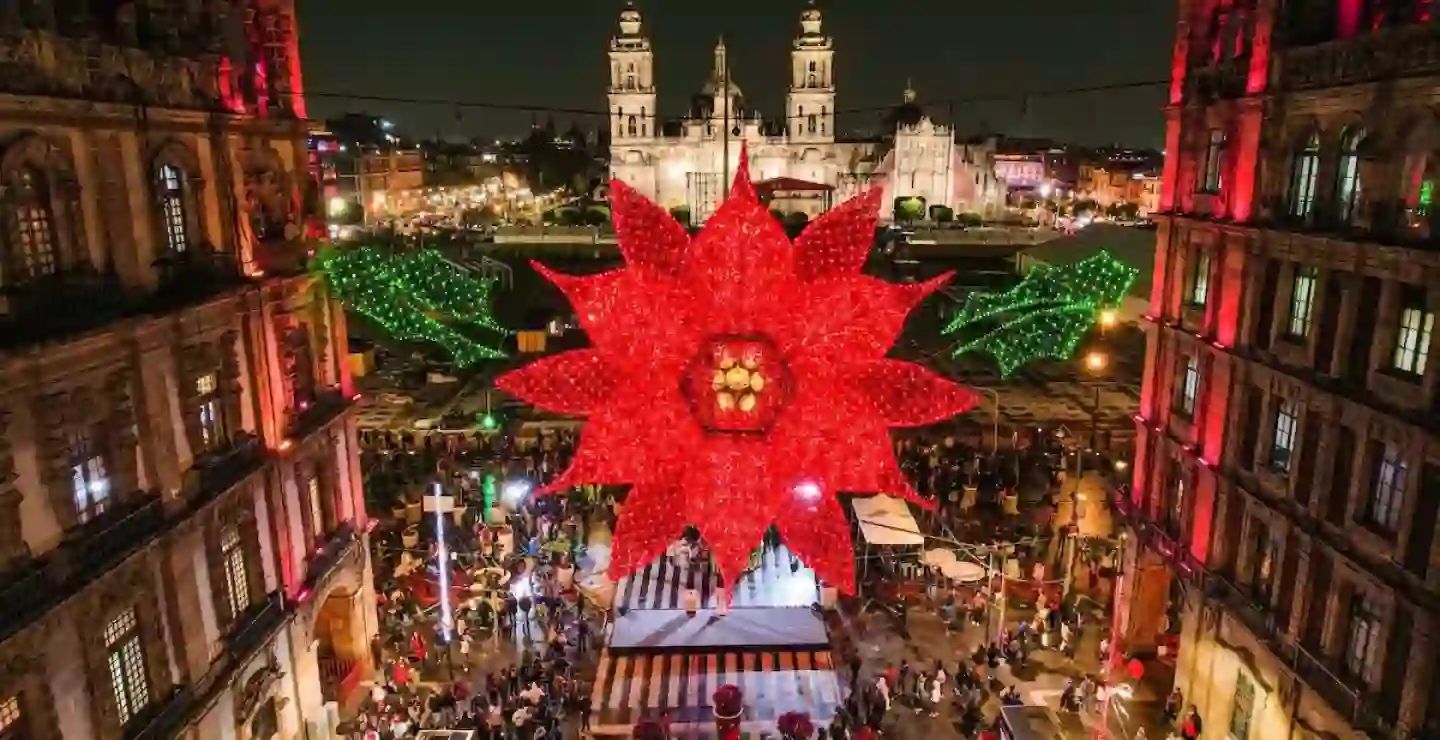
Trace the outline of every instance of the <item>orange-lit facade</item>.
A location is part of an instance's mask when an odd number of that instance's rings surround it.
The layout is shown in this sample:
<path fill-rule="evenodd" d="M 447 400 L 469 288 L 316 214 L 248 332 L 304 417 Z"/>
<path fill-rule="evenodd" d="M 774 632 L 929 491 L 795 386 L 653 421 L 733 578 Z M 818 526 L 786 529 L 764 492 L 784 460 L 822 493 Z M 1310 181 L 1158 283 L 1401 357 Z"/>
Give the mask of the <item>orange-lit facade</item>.
<path fill-rule="evenodd" d="M 306 273 L 307 137 L 293 6 L 286 1 L 116 5 L 115 19 L 85 13 L 105 5 L 34 0 L 0 8 L 0 289 L 0 737 L 17 739 L 234 738 L 253 740 L 330 737 L 331 707 L 366 671 L 376 625 L 350 387 L 345 365 L 345 318 L 338 306 Z"/>
<path fill-rule="evenodd" d="M 1120 502 L 1138 535 L 1129 539 L 1115 625 L 1120 650 L 1141 653 L 1178 644 L 1176 685 L 1201 714 L 1206 732 L 1239 738 L 1430 737 L 1440 712 L 1435 615 L 1440 602 L 1440 556 L 1435 539 L 1440 486 L 1440 356 L 1435 353 L 1435 316 L 1440 310 L 1440 236 L 1430 193 L 1440 168 L 1437 120 L 1430 104 L 1440 87 L 1428 1 L 1181 0 L 1175 41 L 1147 355 L 1132 486 Z M 1165 640 L 1167 620 L 1179 643 Z"/>

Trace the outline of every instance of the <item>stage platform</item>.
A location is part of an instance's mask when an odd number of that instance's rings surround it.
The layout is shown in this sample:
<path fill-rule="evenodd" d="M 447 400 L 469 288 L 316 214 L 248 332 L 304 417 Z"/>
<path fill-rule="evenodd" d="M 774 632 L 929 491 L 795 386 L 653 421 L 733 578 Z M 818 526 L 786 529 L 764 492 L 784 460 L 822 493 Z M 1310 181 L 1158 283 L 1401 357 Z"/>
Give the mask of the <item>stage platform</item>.
<path fill-rule="evenodd" d="M 719 686 L 729 683 L 743 688 L 746 706 L 741 729 L 750 732 L 774 732 L 776 720 L 787 711 L 806 711 L 817 726 L 829 725 L 842 702 L 842 688 L 829 651 L 785 651 L 726 651 L 632 655 L 602 653 L 592 693 L 592 732 L 598 736 L 630 736 L 637 721 L 648 718 L 658 719 L 662 711 L 668 712 L 673 734 L 705 735 L 713 730 L 712 694 Z"/>
<path fill-rule="evenodd" d="M 638 610 L 616 617 L 607 646 L 613 652 L 679 650 L 701 651 L 719 649 L 795 649 L 828 647 L 829 641 L 825 625 L 820 615 L 810 609 L 788 608 L 733 609 L 723 617 L 713 610 L 699 610 L 693 618 L 682 610 Z"/>
<path fill-rule="evenodd" d="M 718 606 L 722 583 L 719 572 L 710 561 L 678 563 L 668 556 L 663 556 L 623 579 L 616 586 L 615 606 L 629 611 L 684 608 L 680 598 L 686 589 L 696 589 L 703 609 L 713 609 Z M 783 607 L 808 608 L 821 600 L 815 574 L 792 557 L 787 548 L 781 547 L 763 549 L 760 567 L 743 575 L 734 589 L 730 610 Z"/>

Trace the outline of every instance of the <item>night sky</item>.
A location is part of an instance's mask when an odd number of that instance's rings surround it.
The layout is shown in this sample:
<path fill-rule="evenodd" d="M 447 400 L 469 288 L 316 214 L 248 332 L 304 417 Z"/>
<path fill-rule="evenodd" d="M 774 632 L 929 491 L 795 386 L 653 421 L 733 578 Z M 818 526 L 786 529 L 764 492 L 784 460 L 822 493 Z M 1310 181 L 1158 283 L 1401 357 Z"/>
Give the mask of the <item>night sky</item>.
<path fill-rule="evenodd" d="M 838 109 L 876 108 L 898 103 L 908 78 L 939 119 L 953 118 L 963 133 L 988 128 L 1015 136 L 1046 136 L 1081 144 L 1161 145 L 1163 86 L 1035 98 L 1023 106 L 1021 94 L 1166 79 L 1168 72 L 1175 5 L 1171 0 L 820 0 L 827 34 L 835 38 Z M 607 47 L 624 0 L 347 0 L 342 10 L 327 2 L 300 2 L 300 31 L 311 117 L 320 118 L 351 110 L 386 115 L 411 136 L 511 136 L 523 133 L 532 121 L 532 113 L 481 110 L 348 99 L 335 94 L 541 106 L 603 113 L 608 72 Z M 639 0 L 655 52 L 660 109 L 667 116 L 681 114 L 709 74 L 715 39 L 724 32 L 731 54 L 732 78 L 745 92 L 747 105 L 770 117 L 782 116 L 790 47 L 805 0 Z M 872 128 L 879 114 L 867 111 L 840 118 L 840 132 Z M 574 121 L 589 129 L 603 123 L 598 117 L 556 112 L 554 119 L 562 129 Z"/>

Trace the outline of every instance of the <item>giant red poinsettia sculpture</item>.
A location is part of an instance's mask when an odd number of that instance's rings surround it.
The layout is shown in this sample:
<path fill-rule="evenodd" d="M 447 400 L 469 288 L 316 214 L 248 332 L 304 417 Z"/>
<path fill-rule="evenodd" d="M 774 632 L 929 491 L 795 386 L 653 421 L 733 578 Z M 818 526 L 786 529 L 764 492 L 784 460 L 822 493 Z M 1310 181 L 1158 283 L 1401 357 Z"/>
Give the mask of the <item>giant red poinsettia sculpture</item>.
<path fill-rule="evenodd" d="M 691 523 L 700 529 L 726 579 L 733 582 L 772 522 L 790 548 L 825 581 L 853 594 L 854 570 L 849 526 L 837 499 L 838 492 L 885 492 L 920 502 L 898 468 L 887 428 L 928 424 L 962 412 L 973 404 L 974 394 L 916 365 L 884 358 L 909 312 L 949 276 L 916 285 L 892 285 L 860 273 L 873 238 L 880 191 L 875 188 L 816 219 L 793 244 L 757 198 L 742 163 L 730 195 L 694 239 L 667 212 L 619 181 L 612 184 L 612 210 L 625 268 L 590 276 L 566 276 L 536 267 L 568 296 L 594 348 L 559 353 L 499 377 L 498 387 L 548 410 L 588 417 L 573 463 L 548 489 L 553 491 L 584 483 L 631 485 L 614 534 L 610 576 L 619 578 L 660 554 Z"/>

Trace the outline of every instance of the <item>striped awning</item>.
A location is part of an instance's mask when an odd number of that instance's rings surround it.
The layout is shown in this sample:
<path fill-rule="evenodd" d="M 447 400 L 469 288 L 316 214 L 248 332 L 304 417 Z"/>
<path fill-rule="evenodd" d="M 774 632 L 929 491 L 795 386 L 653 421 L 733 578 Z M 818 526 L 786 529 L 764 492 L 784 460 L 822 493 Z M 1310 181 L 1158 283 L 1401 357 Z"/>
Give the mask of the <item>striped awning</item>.
<path fill-rule="evenodd" d="M 704 731 L 713 724 L 711 697 L 717 688 L 728 683 L 738 685 L 746 695 L 742 731 L 771 730 L 779 717 L 789 711 L 805 711 L 817 725 L 828 725 L 842 702 L 841 688 L 829 651 L 733 651 L 706 653 L 630 654 L 612 655 L 607 651 L 602 654 L 592 695 L 592 731 L 597 734 L 628 735 L 635 724 L 646 718 L 658 719 L 665 710 L 675 730 Z"/>

